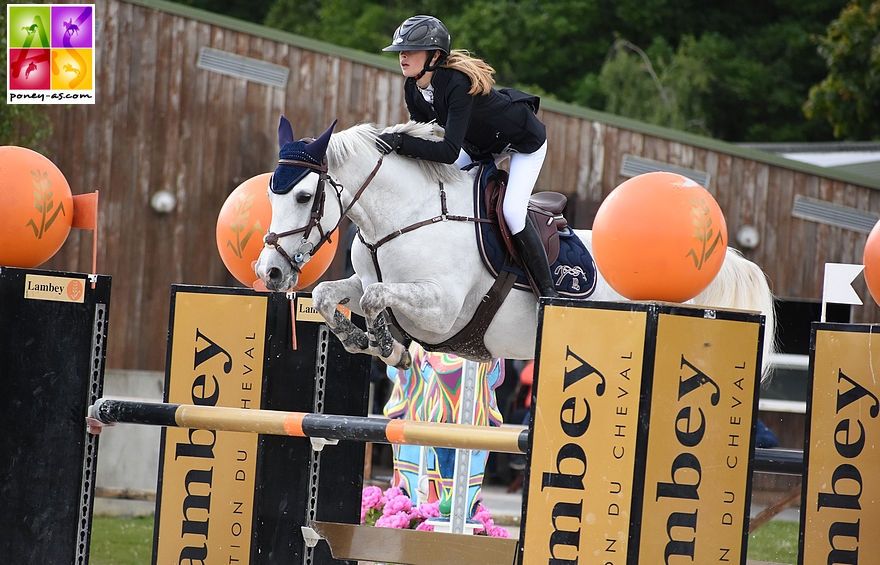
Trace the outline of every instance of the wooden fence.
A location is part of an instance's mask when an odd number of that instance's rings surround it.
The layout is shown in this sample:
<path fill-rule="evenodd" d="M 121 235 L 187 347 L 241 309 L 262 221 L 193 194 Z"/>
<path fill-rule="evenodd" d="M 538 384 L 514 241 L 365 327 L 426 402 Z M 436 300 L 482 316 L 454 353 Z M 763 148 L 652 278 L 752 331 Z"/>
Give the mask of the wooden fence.
<path fill-rule="evenodd" d="M 52 158 L 65 174 L 75 194 L 101 190 L 99 272 L 113 276 L 108 369 L 160 370 L 164 367 L 171 284 L 238 285 L 221 263 L 214 236 L 218 211 L 230 192 L 243 180 L 272 169 L 277 153 L 277 121 L 282 112 L 292 121 L 296 137 L 319 134 L 337 117 L 340 129 L 364 122 L 390 124 L 406 120 L 401 79 L 394 60 L 341 48 L 158 0 L 95 0 L 98 35 L 96 54 L 95 105 L 49 107 L 56 131 L 49 145 Z M 552 190 L 569 194 L 568 218 L 575 227 L 589 227 L 601 199 L 626 178 L 624 163 L 647 159 L 708 174 L 708 187 L 724 210 L 731 239 L 742 225 L 756 226 L 761 243 L 745 254 L 765 269 L 778 296 L 802 300 L 820 298 L 824 262 L 859 263 L 867 234 L 792 216 L 795 198 L 799 195 L 863 211 L 880 212 L 880 182 L 846 176 L 711 140 L 545 99 L 540 116 L 547 126 L 550 151 L 536 190 Z M 274 86 L 201 68 L 197 63 L 204 48 L 268 63 L 289 74 L 283 86 Z M 91 234 L 75 230 L 63 248 L 44 268 L 87 272 L 91 264 Z M 150 196 L 164 188 L 178 198 L 174 212 L 162 215 L 150 209 Z M 868 298 L 868 305 L 855 310 L 855 322 L 880 322 L 878 307 Z M 327 276 L 339 278 L 343 265 L 339 256 Z M 856 287 L 867 298 L 863 282 Z"/>

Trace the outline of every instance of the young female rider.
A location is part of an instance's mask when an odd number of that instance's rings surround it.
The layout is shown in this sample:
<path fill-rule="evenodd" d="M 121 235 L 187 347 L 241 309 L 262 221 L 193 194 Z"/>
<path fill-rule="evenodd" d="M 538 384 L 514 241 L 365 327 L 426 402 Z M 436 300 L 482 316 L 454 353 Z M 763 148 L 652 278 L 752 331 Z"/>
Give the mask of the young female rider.
<path fill-rule="evenodd" d="M 534 279 L 542 296 L 557 296 L 544 249 L 538 233 L 526 215 L 528 201 L 545 158 L 547 146 L 545 127 L 534 115 L 540 99 L 515 90 L 492 88 L 494 69 L 482 60 L 470 57 L 466 51 L 450 51 L 450 36 L 444 24 L 435 17 L 420 15 L 408 19 L 395 31 L 392 44 L 382 50 L 398 52 L 401 69 L 405 78 L 405 101 L 412 120 L 422 122 L 435 121 L 445 128 L 444 139 L 436 142 L 398 133 L 380 134 L 380 149 L 386 152 L 395 151 L 405 156 L 465 166 L 475 160 L 510 156 L 509 179 L 502 210 L 518 251 Z"/>

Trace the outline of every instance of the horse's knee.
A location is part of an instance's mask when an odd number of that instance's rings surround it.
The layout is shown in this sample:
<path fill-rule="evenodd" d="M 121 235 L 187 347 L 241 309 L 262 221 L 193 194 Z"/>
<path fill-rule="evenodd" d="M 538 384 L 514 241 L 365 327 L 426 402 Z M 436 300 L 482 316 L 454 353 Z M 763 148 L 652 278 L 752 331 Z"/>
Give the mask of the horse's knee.
<path fill-rule="evenodd" d="M 335 301 L 332 297 L 332 294 L 327 286 L 321 287 L 326 283 L 321 283 L 312 291 L 312 297 L 313 307 L 327 319 L 336 309 L 336 305 Z"/>
<path fill-rule="evenodd" d="M 366 287 L 360 301 L 360 306 L 365 315 L 369 319 L 374 319 L 386 306 L 384 288 L 381 283 L 375 283 Z"/>

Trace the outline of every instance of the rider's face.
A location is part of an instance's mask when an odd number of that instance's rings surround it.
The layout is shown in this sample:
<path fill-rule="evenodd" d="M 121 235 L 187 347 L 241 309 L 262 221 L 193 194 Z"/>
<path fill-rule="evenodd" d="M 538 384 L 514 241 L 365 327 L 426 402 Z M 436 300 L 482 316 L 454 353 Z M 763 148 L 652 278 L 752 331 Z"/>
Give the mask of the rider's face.
<path fill-rule="evenodd" d="M 399 61 L 403 75 L 407 77 L 416 77 L 423 69 L 428 56 L 431 52 L 423 50 L 419 51 L 403 51 L 399 52 Z"/>

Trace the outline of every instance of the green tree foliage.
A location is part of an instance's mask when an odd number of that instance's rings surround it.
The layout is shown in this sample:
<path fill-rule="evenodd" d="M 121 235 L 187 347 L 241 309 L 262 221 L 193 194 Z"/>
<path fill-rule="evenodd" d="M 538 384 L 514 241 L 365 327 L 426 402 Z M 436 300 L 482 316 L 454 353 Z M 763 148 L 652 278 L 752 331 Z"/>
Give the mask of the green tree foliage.
<path fill-rule="evenodd" d="M 811 118 L 822 118 L 832 125 L 835 137 L 853 140 L 880 140 L 880 0 L 868 1 L 852 0 L 828 27 L 825 35 L 817 39 L 820 53 L 825 60 L 829 71 L 826 78 L 811 88 L 808 99 L 804 106 L 804 113 Z"/>
<path fill-rule="evenodd" d="M 528 88 L 534 91 L 533 85 L 564 100 L 572 101 L 572 90 L 578 79 L 591 70 L 596 72 L 614 40 L 606 25 L 611 13 L 596 0 L 570 0 L 563 2 L 536 0 L 477 0 L 470 3 L 458 14 L 444 22 L 449 26 L 455 48 L 465 48 L 488 61 L 497 71 L 497 81 L 501 84 Z"/>
<path fill-rule="evenodd" d="M 756 57 L 742 57 L 743 44 L 716 33 L 705 33 L 698 39 L 690 35 L 683 36 L 674 50 L 664 39 L 657 37 L 641 56 L 634 53 L 639 48 L 629 42 L 627 50 L 613 49 L 604 63 L 596 82 L 590 76 L 582 78 L 576 101 L 583 103 L 601 95 L 606 111 L 646 121 L 732 141 L 785 141 L 830 138 L 830 131 L 822 124 L 805 120 L 799 110 L 808 86 L 796 80 L 790 66 L 781 60 L 767 63 Z M 654 84 L 653 89 L 638 91 L 639 85 Z"/>
<path fill-rule="evenodd" d="M 301 35 L 318 39 L 339 45 L 376 53 L 389 44 L 393 32 L 402 21 L 413 15 L 423 13 L 431 14 L 446 20 L 459 11 L 464 2 L 457 0 L 446 1 L 439 9 L 435 2 L 396 0 L 375 1 L 365 0 L 275 0 L 265 19 L 265 24 Z"/>
<path fill-rule="evenodd" d="M 24 104 L 6 104 L 7 92 L 7 74 L 9 70 L 7 56 L 7 37 L 5 31 L 7 26 L 7 12 L 4 8 L 0 14 L 0 26 L 4 31 L 0 38 L 0 49 L 2 60 L 2 69 L 0 69 L 0 81 L 3 100 L 0 104 L 0 145 L 14 145 L 31 148 L 39 151 L 43 150 L 41 142 L 52 134 L 52 124 L 44 108 L 38 105 Z"/>
<path fill-rule="evenodd" d="M 650 58 L 662 56 L 664 43 L 676 47 L 674 60 L 682 59 L 681 66 L 696 65 L 700 70 L 693 75 L 693 84 L 688 84 L 687 76 L 677 77 L 675 84 L 668 83 L 671 77 L 661 78 L 665 87 L 674 90 L 685 89 L 677 95 L 680 100 L 690 100 L 683 108 L 690 125 L 704 124 L 704 132 L 714 137 L 730 141 L 812 141 L 832 138 L 830 127 L 817 120 L 805 120 L 800 108 L 810 87 L 827 71 L 810 38 L 831 21 L 845 0 L 773 0 L 756 3 L 709 3 L 696 0 L 617 0 L 615 14 L 619 22 L 615 30 L 618 35 L 643 48 Z M 587 104 L 611 93 L 600 87 L 598 94 L 594 86 L 598 81 L 589 77 L 581 77 L 573 102 Z M 602 65 L 614 64 L 613 52 Z M 662 59 L 654 65 L 663 70 L 665 63 Z M 614 109 L 598 106 L 609 111 Z"/>
<path fill-rule="evenodd" d="M 658 40 L 652 46 L 650 55 L 626 40 L 617 40 L 599 75 L 598 84 L 605 96 L 605 109 L 610 112 L 677 129 L 704 134 L 708 133 L 708 112 L 704 107 L 705 95 L 708 91 L 712 75 L 705 60 L 697 49 L 697 43 L 693 36 L 686 36 L 675 52 L 665 41 Z"/>
<path fill-rule="evenodd" d="M 223 14 L 228 16 L 247 21 L 258 23 L 262 23 L 272 4 L 272 0 L 173 0 L 179 3 L 205 10 Z"/>

